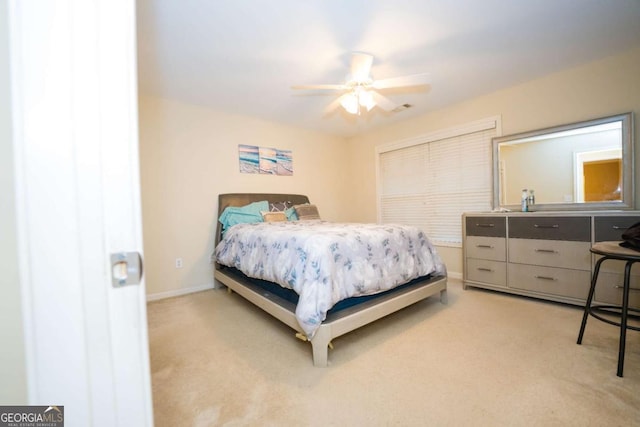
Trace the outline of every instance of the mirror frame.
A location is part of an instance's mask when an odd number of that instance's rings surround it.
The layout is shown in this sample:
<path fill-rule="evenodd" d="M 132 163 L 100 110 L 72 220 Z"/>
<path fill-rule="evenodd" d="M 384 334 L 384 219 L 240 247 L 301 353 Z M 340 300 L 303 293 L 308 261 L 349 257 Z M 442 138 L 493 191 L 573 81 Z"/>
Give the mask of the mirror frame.
<path fill-rule="evenodd" d="M 493 160 L 493 205 L 494 209 L 504 208 L 513 211 L 521 211 L 521 205 L 501 205 L 499 198 L 500 193 L 499 166 L 500 162 L 499 155 L 499 148 L 501 144 L 516 141 L 520 139 L 535 137 L 549 134 L 620 121 L 622 126 L 621 132 L 622 156 L 622 200 L 616 201 L 559 203 L 535 204 L 534 211 L 576 210 L 580 211 L 593 210 L 630 210 L 635 208 L 635 192 L 634 131 L 633 114 L 630 112 L 611 116 L 563 125 L 515 134 L 492 138 Z"/>

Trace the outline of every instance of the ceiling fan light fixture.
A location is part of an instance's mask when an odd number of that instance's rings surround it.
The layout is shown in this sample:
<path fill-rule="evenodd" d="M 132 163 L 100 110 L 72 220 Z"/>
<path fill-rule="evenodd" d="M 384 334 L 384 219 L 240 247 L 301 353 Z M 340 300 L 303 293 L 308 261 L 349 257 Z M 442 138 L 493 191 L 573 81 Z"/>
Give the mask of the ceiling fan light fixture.
<path fill-rule="evenodd" d="M 345 110 L 351 114 L 358 114 L 359 110 L 358 102 L 358 98 L 356 94 L 352 92 L 346 96 L 343 97 L 340 103 Z"/>
<path fill-rule="evenodd" d="M 399 107 L 391 100 L 377 91 L 383 89 L 401 87 L 426 86 L 429 81 L 428 74 L 424 73 L 383 79 L 374 81 L 370 72 L 373 59 L 372 55 L 359 52 L 353 52 L 351 60 L 350 72 L 347 76 L 345 84 L 328 84 L 293 86 L 292 89 L 302 89 L 313 90 L 317 89 L 336 90 L 343 92 L 340 97 L 330 104 L 324 111 L 331 111 L 341 105 L 348 114 L 359 115 L 364 107 L 368 111 L 375 107 L 387 112 L 391 111 L 396 112 L 411 107 L 407 104 Z"/>
<path fill-rule="evenodd" d="M 375 101 L 374 101 L 372 93 L 366 90 L 361 90 L 359 93 L 359 104 L 364 107 L 369 111 L 376 105 Z"/>

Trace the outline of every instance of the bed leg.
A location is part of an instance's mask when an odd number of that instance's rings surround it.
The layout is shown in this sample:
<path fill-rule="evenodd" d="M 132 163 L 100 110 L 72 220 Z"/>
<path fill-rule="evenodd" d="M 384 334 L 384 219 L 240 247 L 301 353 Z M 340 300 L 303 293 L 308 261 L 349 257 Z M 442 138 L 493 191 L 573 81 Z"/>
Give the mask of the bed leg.
<path fill-rule="evenodd" d="M 313 354 L 313 362 L 315 367 L 327 367 L 328 363 L 328 351 L 331 344 L 330 337 L 327 330 L 320 328 L 315 334 L 311 341 Z"/>
<path fill-rule="evenodd" d="M 445 289 L 440 291 L 440 302 L 443 304 L 447 304 L 448 302 L 448 297 L 447 290 Z"/>
<path fill-rule="evenodd" d="M 227 287 L 227 294 L 232 294 L 233 291 L 232 290 L 230 287 Z"/>

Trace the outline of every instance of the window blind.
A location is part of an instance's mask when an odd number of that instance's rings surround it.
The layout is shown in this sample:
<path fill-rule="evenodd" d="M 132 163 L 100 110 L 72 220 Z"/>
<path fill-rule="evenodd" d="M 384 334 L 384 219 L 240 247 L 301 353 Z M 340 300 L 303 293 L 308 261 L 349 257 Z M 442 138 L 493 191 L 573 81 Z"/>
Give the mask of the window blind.
<path fill-rule="evenodd" d="M 495 121 L 491 127 L 469 132 L 461 129 L 459 133 L 453 132 L 453 136 L 427 141 L 418 139 L 402 147 L 379 151 L 379 172 L 380 219 L 382 223 L 398 223 L 416 226 L 424 230 L 434 243 L 459 245 L 462 241 L 461 217 L 464 212 L 473 211 L 486 211 L 491 209 L 492 184 L 491 169 L 491 138 L 496 136 Z"/>

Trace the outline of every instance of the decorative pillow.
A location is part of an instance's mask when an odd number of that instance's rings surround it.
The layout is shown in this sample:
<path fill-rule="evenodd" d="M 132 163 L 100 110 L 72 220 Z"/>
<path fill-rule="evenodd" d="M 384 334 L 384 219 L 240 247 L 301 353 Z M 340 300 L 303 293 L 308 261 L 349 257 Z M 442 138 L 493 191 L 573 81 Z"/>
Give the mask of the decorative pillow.
<path fill-rule="evenodd" d="M 289 207 L 291 208 L 286 209 L 285 214 L 287 218 L 287 220 L 291 221 L 295 221 L 298 220 L 298 217 L 294 207 Z"/>
<path fill-rule="evenodd" d="M 266 212 L 262 211 L 261 214 L 264 222 L 274 222 L 287 221 L 287 217 L 285 213 L 286 212 Z"/>
<path fill-rule="evenodd" d="M 234 207 L 230 206 L 225 209 L 220 216 L 219 220 L 222 225 L 222 229 L 225 230 L 234 225 L 242 223 L 250 223 L 261 222 L 263 221 L 261 211 L 267 211 L 269 208 L 269 204 L 266 200 L 264 201 L 255 202 L 241 207 Z"/>
<path fill-rule="evenodd" d="M 284 212 L 288 209 L 292 207 L 292 202 L 288 201 L 284 201 L 282 202 L 274 202 L 270 203 L 269 207 L 269 211 L 274 212 Z"/>
<path fill-rule="evenodd" d="M 304 204 L 300 205 L 295 205 L 294 208 L 296 213 L 299 220 L 319 220 L 320 218 L 318 210 L 316 205 L 312 204 Z"/>

